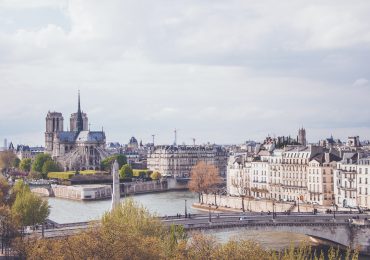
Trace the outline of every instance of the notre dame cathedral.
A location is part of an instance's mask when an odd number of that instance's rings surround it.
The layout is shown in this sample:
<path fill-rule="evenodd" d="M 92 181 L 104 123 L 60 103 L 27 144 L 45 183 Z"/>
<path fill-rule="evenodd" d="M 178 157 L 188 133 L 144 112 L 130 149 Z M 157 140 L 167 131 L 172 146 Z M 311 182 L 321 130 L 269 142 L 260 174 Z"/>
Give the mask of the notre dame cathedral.
<path fill-rule="evenodd" d="M 63 118 L 62 113 L 49 111 L 46 117 L 45 148 L 46 152 L 50 154 L 55 160 L 61 164 L 65 171 L 72 170 L 99 170 L 101 161 L 109 155 L 105 150 L 106 142 L 105 132 L 101 131 L 90 131 L 88 124 L 88 118 L 86 114 L 81 111 L 80 100 L 80 93 L 78 93 L 78 106 L 77 113 L 73 113 L 70 118 L 70 131 L 64 131 L 63 124 L 64 119 Z"/>

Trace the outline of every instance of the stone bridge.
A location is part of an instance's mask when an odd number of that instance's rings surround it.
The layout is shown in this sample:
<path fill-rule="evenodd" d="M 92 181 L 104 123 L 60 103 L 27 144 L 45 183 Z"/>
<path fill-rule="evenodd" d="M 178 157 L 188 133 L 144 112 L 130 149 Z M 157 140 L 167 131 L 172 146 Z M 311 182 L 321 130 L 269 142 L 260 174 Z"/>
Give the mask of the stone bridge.
<path fill-rule="evenodd" d="M 193 214 L 190 219 L 182 216 L 169 216 L 160 218 L 165 225 L 182 225 L 187 230 L 224 229 L 237 229 L 264 231 L 289 232 L 302 234 L 323 240 L 329 241 L 342 246 L 354 249 L 359 249 L 362 254 L 370 255 L 370 222 L 367 220 L 370 215 L 364 214 L 357 215 L 351 214 L 342 214 L 334 217 L 328 214 L 310 215 L 306 214 L 278 215 L 273 219 L 271 215 L 266 214 L 262 215 L 253 213 L 249 213 L 249 215 L 240 215 L 240 213 L 229 213 L 214 214 Z M 67 236 L 88 228 L 89 224 L 85 223 L 73 223 L 62 225 L 56 225 L 55 228 L 49 230 L 45 233 L 46 237 L 54 237 Z"/>
<path fill-rule="evenodd" d="M 291 215 L 279 216 L 274 219 L 270 216 L 265 215 L 261 216 L 254 215 L 243 217 L 238 216 L 238 218 L 233 217 L 234 214 L 229 214 L 229 216 L 215 215 L 220 217 L 212 218 L 206 217 L 207 221 L 200 221 L 198 217 L 191 221 L 176 221 L 166 220 L 165 223 L 178 224 L 182 224 L 186 230 L 222 229 L 242 229 L 246 230 L 267 231 L 286 232 L 303 234 L 309 236 L 334 243 L 345 247 L 349 247 L 354 249 L 358 248 L 362 254 L 370 255 L 370 224 L 365 215 L 361 215 L 358 220 L 356 214 L 352 220 L 353 215 L 345 214 L 338 216 L 334 219 L 332 215 L 325 214 L 319 215 Z"/>
<path fill-rule="evenodd" d="M 53 197 L 54 195 L 54 193 L 52 188 L 50 184 L 31 184 L 30 182 L 29 186 L 31 191 L 42 196 Z"/>
<path fill-rule="evenodd" d="M 243 228 L 244 230 L 269 231 L 284 232 L 297 233 L 332 242 L 345 247 L 355 248 L 359 248 L 360 251 L 365 254 L 370 255 L 370 225 L 365 226 L 344 224 L 330 223 L 323 224 L 321 223 L 266 223 L 246 224 L 236 223 L 220 224 L 214 223 L 207 226 L 203 225 L 189 225 L 184 228 L 188 230 L 201 229 L 228 229 Z"/>

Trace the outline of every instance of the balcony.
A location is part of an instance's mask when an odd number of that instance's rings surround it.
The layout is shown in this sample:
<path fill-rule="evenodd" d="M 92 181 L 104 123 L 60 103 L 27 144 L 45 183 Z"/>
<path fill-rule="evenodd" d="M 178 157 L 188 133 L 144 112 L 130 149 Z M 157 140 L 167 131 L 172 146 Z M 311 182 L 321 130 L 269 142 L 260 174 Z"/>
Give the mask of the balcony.
<path fill-rule="evenodd" d="M 355 191 L 358 189 L 354 187 L 348 187 L 340 186 L 339 188 L 343 190 L 351 191 Z"/>

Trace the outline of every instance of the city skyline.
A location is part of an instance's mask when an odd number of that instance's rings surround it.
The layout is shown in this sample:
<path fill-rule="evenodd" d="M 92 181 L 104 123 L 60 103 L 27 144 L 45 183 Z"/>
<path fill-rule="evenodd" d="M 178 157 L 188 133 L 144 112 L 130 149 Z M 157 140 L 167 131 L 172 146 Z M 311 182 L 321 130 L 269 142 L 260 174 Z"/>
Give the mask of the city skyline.
<path fill-rule="evenodd" d="M 77 89 L 81 90 L 83 111 L 88 114 L 92 129 L 105 129 L 108 141 L 127 142 L 132 135 L 146 143 L 151 141 L 154 133 L 158 144 L 173 144 L 174 128 L 178 129 L 178 143 L 193 144 L 192 137 L 199 143 L 240 143 L 249 139 L 261 141 L 268 135 L 296 135 L 299 127 L 306 127 L 309 143 L 332 136 L 345 140 L 347 136 L 359 135 L 361 140 L 370 139 L 370 112 L 367 105 L 370 92 L 368 64 L 370 35 L 369 2 L 356 0 L 356 4 L 343 1 L 312 2 L 308 4 L 285 1 L 256 3 L 249 1 L 216 2 L 212 1 L 179 3 L 162 1 L 151 2 L 115 1 L 102 4 L 98 1 L 40 1 L 1 1 L 0 6 L 0 68 L 2 100 L 0 104 L 0 139 L 32 145 L 44 145 L 44 120 L 48 110 L 62 112 L 66 119 L 76 111 Z"/>

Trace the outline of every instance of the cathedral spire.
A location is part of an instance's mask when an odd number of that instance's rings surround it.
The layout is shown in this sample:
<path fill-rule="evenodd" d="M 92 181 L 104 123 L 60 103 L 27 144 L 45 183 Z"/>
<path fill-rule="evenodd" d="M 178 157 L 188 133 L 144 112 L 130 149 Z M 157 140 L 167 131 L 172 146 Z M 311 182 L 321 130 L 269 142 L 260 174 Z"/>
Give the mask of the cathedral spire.
<path fill-rule="evenodd" d="M 80 102 L 80 89 L 78 92 L 78 103 L 77 120 L 76 124 L 77 128 L 77 132 L 79 132 L 83 130 L 83 121 L 81 109 Z"/>

